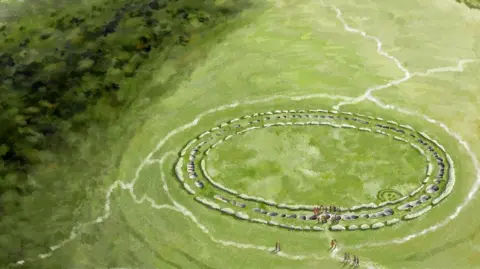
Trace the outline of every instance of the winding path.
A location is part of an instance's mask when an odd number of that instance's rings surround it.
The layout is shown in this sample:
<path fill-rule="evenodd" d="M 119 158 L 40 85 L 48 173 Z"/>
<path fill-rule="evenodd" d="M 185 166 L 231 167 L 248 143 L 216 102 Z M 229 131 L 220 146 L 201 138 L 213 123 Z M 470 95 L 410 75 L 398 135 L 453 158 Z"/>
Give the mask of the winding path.
<path fill-rule="evenodd" d="M 198 124 L 199 120 L 206 115 L 219 111 L 235 107 L 241 104 L 251 104 L 265 102 L 282 98 L 287 98 L 294 100 L 325 98 L 342 101 L 333 107 L 337 110 L 344 105 L 355 104 L 369 99 L 381 108 L 393 110 L 409 115 L 419 116 L 430 122 L 438 125 L 459 142 L 469 154 L 477 172 L 477 179 L 467 197 L 447 219 L 435 225 L 420 232 L 401 238 L 395 239 L 390 241 L 351 246 L 355 248 L 381 246 L 392 244 L 401 244 L 417 237 L 428 233 L 446 225 L 450 221 L 456 218 L 462 210 L 473 198 L 480 186 L 480 164 L 467 142 L 462 139 L 459 134 L 453 132 L 444 124 L 424 115 L 383 103 L 372 95 L 374 91 L 385 89 L 391 86 L 400 84 L 416 76 L 427 76 L 434 73 L 445 72 L 462 72 L 466 64 L 476 61 L 472 59 L 460 60 L 457 66 L 449 67 L 436 67 L 421 73 L 410 73 L 401 63 L 398 59 L 383 50 L 381 40 L 377 37 L 369 35 L 365 32 L 351 27 L 346 22 L 339 8 L 332 5 L 327 5 L 336 12 L 338 20 L 344 25 L 344 29 L 348 32 L 360 34 L 363 38 L 374 40 L 377 45 L 377 53 L 393 61 L 400 70 L 404 72 L 404 77 L 384 84 L 368 88 L 363 95 L 354 98 L 350 97 L 324 94 L 315 94 L 303 96 L 274 96 L 262 100 L 238 102 L 212 109 L 201 114 L 191 122 L 168 133 L 147 156 L 136 170 L 134 178 L 127 182 L 118 179 L 108 188 L 105 197 L 104 214 L 91 221 L 77 224 L 71 231 L 70 236 L 57 244 L 50 247 L 50 251 L 34 257 L 12 263 L 11 266 L 16 266 L 42 259 L 49 257 L 57 250 L 76 238 L 84 227 L 101 223 L 108 219 L 111 213 L 111 195 L 118 188 L 128 191 L 136 204 L 147 202 L 155 209 L 165 209 L 175 211 L 182 214 L 190 219 L 214 242 L 226 246 L 254 249 L 262 251 L 271 251 L 273 248 L 216 239 L 207 228 L 195 217 L 193 213 L 173 199 L 169 191 L 165 176 L 162 172 L 163 187 L 173 205 L 165 204 L 159 205 L 151 198 L 145 195 L 138 199 L 134 192 L 134 187 L 140 173 L 146 166 L 157 163 L 162 163 L 172 152 L 167 153 L 160 159 L 152 159 L 154 153 L 158 152 L 169 139 L 179 133 Z M 285 258 L 294 260 L 315 259 L 326 259 L 326 257 L 320 257 L 316 255 L 295 255 L 281 252 L 277 255 Z M 377 264 L 362 258 L 362 264 L 370 268 L 382 268 Z M 330 258 L 341 260 L 335 251 Z M 323 5 L 328 6 L 321 1 Z"/>

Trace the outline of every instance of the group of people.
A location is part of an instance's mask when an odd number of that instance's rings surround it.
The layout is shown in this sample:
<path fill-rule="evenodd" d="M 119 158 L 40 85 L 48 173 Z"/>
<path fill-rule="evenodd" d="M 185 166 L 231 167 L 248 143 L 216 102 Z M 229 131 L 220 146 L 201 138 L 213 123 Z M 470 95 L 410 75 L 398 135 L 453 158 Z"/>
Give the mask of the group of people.
<path fill-rule="evenodd" d="M 332 239 L 330 243 L 330 249 L 328 250 L 333 251 L 335 248 L 336 250 L 337 244 L 337 243 L 336 239 Z"/>
<path fill-rule="evenodd" d="M 358 268 L 359 264 L 359 258 L 355 255 L 353 255 L 353 259 L 352 264 L 354 267 L 354 268 Z M 345 263 L 349 264 L 351 262 L 350 258 L 350 254 L 345 252 L 344 257 L 343 263 Z"/>
<path fill-rule="evenodd" d="M 359 260 L 358 256 L 354 255 L 353 256 L 352 266 L 355 268 L 358 268 L 359 264 Z M 351 262 L 350 257 L 350 253 L 345 252 L 344 255 L 343 263 L 349 264 Z M 332 251 L 337 248 L 337 243 L 336 239 L 332 239 L 330 245 L 331 246 L 330 249 Z"/>
<path fill-rule="evenodd" d="M 330 212 L 335 212 L 339 211 L 339 208 L 335 206 L 327 206 L 321 205 L 313 208 L 313 211 L 314 215 L 319 215 L 321 211 L 325 213 Z"/>
<path fill-rule="evenodd" d="M 329 219 L 332 224 L 336 224 L 341 220 L 341 216 L 339 215 L 333 214 L 335 215 L 323 215 L 317 216 L 317 219 L 318 223 L 324 224 L 328 222 Z"/>
<path fill-rule="evenodd" d="M 326 213 L 337 212 L 338 212 L 339 208 L 335 206 L 325 206 L 321 205 L 313 208 L 313 212 L 314 216 L 316 216 L 318 223 L 322 223 L 324 224 L 328 222 L 329 219 L 333 224 L 339 223 L 337 222 L 341 219 L 335 214 L 331 215 Z M 320 212 L 322 212 L 325 214 L 320 215 Z"/>
<path fill-rule="evenodd" d="M 355 268 L 358 268 L 359 266 L 359 261 L 360 263 L 358 256 L 354 255 L 353 256 L 353 260 L 350 259 L 350 253 L 345 252 L 344 255 L 343 263 L 350 264 Z M 332 239 L 330 243 L 330 249 L 328 250 L 332 251 L 336 249 L 337 247 L 337 241 L 336 239 Z M 280 243 L 278 240 L 275 245 L 275 249 L 271 252 L 273 253 L 277 253 L 281 251 Z"/>

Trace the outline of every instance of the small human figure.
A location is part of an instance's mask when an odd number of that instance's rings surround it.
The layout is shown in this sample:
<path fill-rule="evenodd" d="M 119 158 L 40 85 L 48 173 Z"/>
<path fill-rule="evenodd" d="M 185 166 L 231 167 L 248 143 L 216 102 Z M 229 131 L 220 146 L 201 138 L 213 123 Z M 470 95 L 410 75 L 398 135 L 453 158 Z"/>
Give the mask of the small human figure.
<path fill-rule="evenodd" d="M 336 239 L 332 239 L 331 242 L 331 246 L 330 250 L 332 250 L 336 249 L 337 245 L 337 243 Z"/>
<path fill-rule="evenodd" d="M 345 252 L 344 257 L 343 263 L 349 263 L 350 261 L 349 257 L 349 253 Z"/>
<path fill-rule="evenodd" d="M 281 251 L 280 243 L 278 240 L 275 245 L 275 252 L 277 252 Z"/>
<path fill-rule="evenodd" d="M 357 255 L 356 260 L 356 268 L 360 267 L 359 266 L 359 259 Z"/>
<path fill-rule="evenodd" d="M 358 266 L 358 258 L 355 254 L 353 260 L 352 266 L 353 264 L 354 268 L 357 268 Z"/>

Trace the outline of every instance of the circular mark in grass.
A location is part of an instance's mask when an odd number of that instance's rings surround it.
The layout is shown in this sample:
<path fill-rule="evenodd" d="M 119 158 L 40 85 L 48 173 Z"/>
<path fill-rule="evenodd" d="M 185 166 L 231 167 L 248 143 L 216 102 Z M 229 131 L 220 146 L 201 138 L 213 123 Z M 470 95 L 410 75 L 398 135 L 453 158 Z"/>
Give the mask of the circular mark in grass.
<path fill-rule="evenodd" d="M 402 198 L 403 196 L 400 192 L 392 189 L 385 189 L 378 192 L 377 197 L 379 200 L 383 202 L 388 201 L 393 201 Z"/>
<path fill-rule="evenodd" d="M 200 134 L 184 146 L 175 167 L 176 176 L 188 193 L 194 196 L 196 201 L 208 207 L 241 220 L 296 230 L 322 231 L 326 230 L 343 231 L 348 230 L 342 225 L 356 225 L 360 227 L 382 227 L 390 226 L 403 220 L 412 220 L 426 213 L 448 196 L 453 189 L 455 178 L 453 163 L 443 146 L 423 132 L 418 132 L 408 125 L 402 125 L 392 121 L 387 121 L 381 118 L 346 112 L 329 111 L 328 110 L 278 110 L 252 114 L 233 119 Z M 292 128 L 296 126 L 312 126 L 342 129 L 385 136 L 392 140 L 409 145 L 425 157 L 426 162 L 425 177 L 419 180 L 418 186 L 405 195 L 393 189 L 384 189 L 377 193 L 377 198 L 382 202 L 378 204 L 372 203 L 356 205 L 348 208 L 337 205 L 324 205 L 317 218 L 312 212 L 316 205 L 288 204 L 242 193 L 238 190 L 229 188 L 219 183 L 208 173 L 206 159 L 215 148 L 235 136 L 239 136 L 263 128 Z M 426 187 L 433 182 L 437 183 L 438 191 L 426 193 Z M 234 176 L 230 180 L 237 180 Z"/>

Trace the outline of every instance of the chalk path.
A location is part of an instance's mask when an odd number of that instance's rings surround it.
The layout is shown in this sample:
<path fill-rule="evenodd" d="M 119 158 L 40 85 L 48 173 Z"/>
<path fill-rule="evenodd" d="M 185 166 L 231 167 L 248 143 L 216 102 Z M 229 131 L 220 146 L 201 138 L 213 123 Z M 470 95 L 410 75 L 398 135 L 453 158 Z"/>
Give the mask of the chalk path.
<path fill-rule="evenodd" d="M 342 106 L 358 103 L 366 100 L 370 100 L 383 109 L 388 109 L 397 111 L 404 114 L 421 117 L 430 122 L 439 126 L 462 145 L 469 154 L 477 173 L 477 177 L 469 193 L 466 198 L 447 219 L 419 232 L 402 238 L 394 239 L 390 241 L 355 245 L 353 247 L 358 248 L 365 247 L 382 246 L 390 244 L 400 244 L 420 236 L 436 230 L 444 226 L 457 217 L 464 207 L 465 208 L 477 192 L 480 186 L 480 165 L 476 156 L 466 141 L 462 139 L 460 135 L 452 131 L 443 123 L 422 114 L 393 106 L 394 105 L 385 104 L 371 94 L 375 91 L 387 88 L 391 86 L 400 84 L 416 76 L 427 76 L 431 74 L 443 72 L 463 72 L 466 64 L 478 61 L 478 59 L 465 59 L 459 60 L 457 66 L 445 67 L 438 67 L 427 70 L 423 72 L 410 73 L 400 62 L 397 58 L 389 54 L 382 49 L 382 41 L 377 37 L 368 35 L 366 32 L 350 27 L 346 22 L 342 16 L 342 12 L 336 7 L 330 5 L 330 7 L 336 11 L 337 17 L 344 25 L 345 31 L 361 34 L 364 38 L 375 40 L 377 47 L 377 52 L 381 55 L 389 59 L 393 60 L 399 69 L 404 72 L 404 77 L 400 79 L 391 81 L 386 84 L 372 87 L 367 89 L 364 94 L 351 100 L 343 101 L 332 107 L 337 110 Z"/>
<path fill-rule="evenodd" d="M 40 254 L 36 257 L 15 262 L 10 266 L 17 266 L 49 257 L 57 250 L 76 238 L 84 227 L 101 223 L 108 219 L 111 213 L 111 194 L 118 188 L 129 191 L 130 195 L 137 204 L 148 202 L 152 208 L 171 210 L 182 214 L 195 223 L 200 230 L 209 236 L 210 240 L 221 245 L 242 248 L 256 249 L 262 251 L 272 251 L 274 247 L 261 246 L 228 241 L 215 238 L 205 226 L 185 207 L 173 199 L 169 191 L 163 169 L 161 173 L 164 190 L 173 204 L 158 204 L 151 198 L 145 195 L 138 199 L 134 192 L 134 187 L 140 173 L 145 167 L 156 163 L 162 165 L 165 158 L 174 153 L 170 152 L 166 154 L 159 160 L 153 160 L 152 156 L 161 149 L 164 144 L 172 137 L 180 132 L 197 125 L 200 119 L 206 115 L 241 105 L 260 103 L 287 98 L 294 100 L 299 100 L 320 98 L 343 100 L 332 108 L 338 110 L 341 106 L 354 104 L 368 100 L 385 109 L 394 110 L 409 115 L 421 116 L 426 120 L 439 126 L 454 138 L 463 146 L 470 156 L 477 172 L 477 178 L 467 197 L 447 219 L 415 234 L 389 241 L 372 243 L 350 246 L 355 248 L 381 246 L 392 244 L 401 244 L 420 236 L 438 229 L 457 217 L 462 210 L 473 198 L 480 186 L 480 166 L 476 156 L 470 148 L 467 142 L 462 139 L 459 134 L 453 132 L 443 123 L 421 114 L 383 103 L 372 95 L 373 92 L 403 83 L 415 76 L 427 76 L 431 74 L 442 72 L 462 72 L 466 64 L 476 61 L 476 59 L 461 59 L 455 67 L 437 67 L 418 73 L 411 73 L 401 64 L 400 60 L 383 50 L 380 38 L 369 35 L 365 32 L 348 25 L 343 17 L 340 9 L 332 5 L 327 5 L 321 0 L 323 6 L 333 9 L 337 14 L 336 18 L 344 25 L 344 29 L 348 32 L 359 34 L 364 38 L 374 40 L 377 46 L 377 53 L 393 61 L 404 74 L 402 78 L 368 88 L 363 95 L 356 97 L 340 96 L 324 94 L 314 94 L 302 96 L 274 96 L 259 100 L 238 102 L 209 110 L 199 115 L 191 122 L 168 133 L 147 156 L 136 170 L 134 177 L 129 183 L 119 180 L 115 181 L 107 190 L 105 199 L 104 214 L 89 222 L 77 224 L 72 230 L 69 237 L 55 245 L 50 247 L 50 252 Z M 294 260 L 315 259 L 329 259 L 343 260 L 337 255 L 341 248 L 340 246 L 327 257 L 322 257 L 313 254 L 307 255 L 293 255 L 282 251 L 276 254 L 281 257 Z M 371 268 L 382 268 L 378 265 L 362 257 L 362 267 Z"/>

